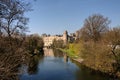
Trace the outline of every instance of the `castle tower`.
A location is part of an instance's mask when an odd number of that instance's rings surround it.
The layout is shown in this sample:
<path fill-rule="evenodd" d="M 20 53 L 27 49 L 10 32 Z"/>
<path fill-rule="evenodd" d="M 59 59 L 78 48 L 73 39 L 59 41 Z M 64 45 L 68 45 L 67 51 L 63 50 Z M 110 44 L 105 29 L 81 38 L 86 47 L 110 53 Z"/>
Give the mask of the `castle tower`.
<path fill-rule="evenodd" d="M 75 36 L 76 34 L 75 40 L 79 38 L 80 37 L 79 32 L 80 31 L 76 31 Z"/>
<path fill-rule="evenodd" d="M 63 34 L 63 39 L 65 44 L 67 44 L 68 40 L 68 32 L 66 30 Z"/>

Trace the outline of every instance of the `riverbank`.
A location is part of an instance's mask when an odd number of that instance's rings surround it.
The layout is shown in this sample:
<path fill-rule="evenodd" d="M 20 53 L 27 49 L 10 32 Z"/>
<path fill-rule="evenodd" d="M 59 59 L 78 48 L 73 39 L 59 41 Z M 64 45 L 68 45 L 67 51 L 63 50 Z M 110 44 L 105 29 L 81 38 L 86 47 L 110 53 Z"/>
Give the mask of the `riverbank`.
<path fill-rule="evenodd" d="M 78 55 L 74 54 L 74 51 L 67 49 L 56 48 L 59 50 L 67 54 L 68 57 L 69 55 L 69 57 L 74 59 L 78 59 L 80 57 Z"/>
<path fill-rule="evenodd" d="M 83 59 L 78 56 L 80 55 L 73 54 L 75 53 L 71 50 L 67 49 L 63 49 L 59 48 L 58 50 L 59 50 L 67 54 L 67 56 L 68 56 L 75 61 L 80 62 L 78 63 L 82 63 L 84 60 Z"/>
<path fill-rule="evenodd" d="M 104 77 L 106 78 L 104 79 L 111 80 L 120 80 L 120 77 L 119 79 L 116 75 L 116 77 L 112 75 L 110 75 L 107 73 L 102 72 L 98 70 L 93 69 L 87 66 L 82 63 L 81 64 L 78 60 L 74 59 L 70 59 L 73 61 L 71 62 L 77 63 L 75 64 L 81 67 L 82 70 L 83 68 L 88 70 L 90 73 L 90 74 L 94 75 L 98 74 Z"/>
<path fill-rule="evenodd" d="M 67 56 L 68 56 L 74 61 L 78 63 L 78 64 L 83 66 L 87 68 L 92 72 L 90 73 L 97 73 L 106 77 L 107 77 L 111 79 L 118 80 L 120 79 L 120 77 L 115 75 L 108 72 L 104 72 L 98 69 L 98 70 L 95 69 L 89 66 L 85 63 L 84 64 L 84 59 L 80 58 L 78 54 L 77 56 L 72 50 L 66 49 L 58 49 L 67 54 Z"/>

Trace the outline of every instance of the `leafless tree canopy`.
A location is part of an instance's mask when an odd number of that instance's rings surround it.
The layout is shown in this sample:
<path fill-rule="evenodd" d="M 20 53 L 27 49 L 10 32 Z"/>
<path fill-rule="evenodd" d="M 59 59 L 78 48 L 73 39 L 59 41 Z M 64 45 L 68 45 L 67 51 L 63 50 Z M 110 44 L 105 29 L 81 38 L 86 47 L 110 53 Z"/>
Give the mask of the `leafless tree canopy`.
<path fill-rule="evenodd" d="M 103 16 L 99 14 L 95 14 L 91 16 L 90 16 L 86 19 L 85 20 L 84 25 L 82 29 L 82 31 L 84 35 L 85 36 L 91 38 L 96 41 L 100 38 L 101 33 L 103 33 L 107 31 L 108 30 L 108 26 L 110 22 L 111 21 L 107 19 L 109 18 L 106 18 Z"/>
<path fill-rule="evenodd" d="M 24 14 L 26 11 L 31 10 L 28 8 L 29 4 L 27 4 L 20 0 L 0 0 L 0 26 L 1 32 L 2 32 L 6 33 L 9 37 L 13 35 L 14 33 L 18 33 L 22 31 L 24 31 L 28 28 L 26 27 L 28 20 L 29 19 L 25 17 Z"/>
<path fill-rule="evenodd" d="M 30 4 L 23 1 L 25 0 L 0 0 L 0 80 L 17 80 L 18 72 L 19 74 L 18 67 L 23 63 L 24 63 L 26 58 L 24 57 L 27 55 L 27 51 L 24 45 L 25 41 L 24 43 L 25 39 L 24 36 L 19 36 L 19 38 L 15 37 L 14 38 L 15 34 L 18 34 L 19 35 L 26 31 L 27 27 L 26 27 L 28 20 L 29 19 L 24 16 L 24 14 L 25 12 L 30 10 L 29 5 Z"/>

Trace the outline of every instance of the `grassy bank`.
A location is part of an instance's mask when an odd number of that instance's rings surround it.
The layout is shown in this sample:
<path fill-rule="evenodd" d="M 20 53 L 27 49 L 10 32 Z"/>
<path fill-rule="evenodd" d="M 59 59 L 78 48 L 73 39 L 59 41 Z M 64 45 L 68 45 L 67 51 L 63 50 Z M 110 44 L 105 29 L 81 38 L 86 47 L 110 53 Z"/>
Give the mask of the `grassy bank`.
<path fill-rule="evenodd" d="M 75 54 L 73 50 L 67 49 L 60 49 L 62 48 L 58 49 L 65 53 L 71 58 L 75 58 L 73 59 L 79 58 L 79 56 Z"/>
<path fill-rule="evenodd" d="M 94 71 L 104 75 L 109 75 L 113 77 L 117 77 L 115 76 L 119 77 L 119 73 L 120 75 L 119 71 L 115 72 L 117 67 L 117 65 L 115 61 L 115 59 L 111 52 L 111 47 L 105 44 L 106 43 L 98 42 L 96 43 L 91 41 L 86 43 L 81 41 L 80 41 L 76 43 L 72 43 L 68 45 L 69 47 L 65 49 L 58 49 L 66 53 L 69 57 L 85 66 L 91 69 L 91 71 Z M 119 50 L 117 50 L 118 52 L 119 54 Z"/>

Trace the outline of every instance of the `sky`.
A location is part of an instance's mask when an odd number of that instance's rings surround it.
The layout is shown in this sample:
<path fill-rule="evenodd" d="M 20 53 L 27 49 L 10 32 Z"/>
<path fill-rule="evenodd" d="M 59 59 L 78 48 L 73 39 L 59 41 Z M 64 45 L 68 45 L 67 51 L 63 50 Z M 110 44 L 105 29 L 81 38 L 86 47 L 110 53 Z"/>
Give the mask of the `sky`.
<path fill-rule="evenodd" d="M 115 27 L 119 25 L 120 25 L 120 0 L 37 0 L 35 1 L 31 1 L 31 3 L 33 11 L 29 12 L 26 13 L 26 15 L 30 20 L 28 24 L 29 29 L 30 33 L 31 34 L 38 33 L 40 35 L 44 33 L 53 35 L 58 34 L 62 34 L 66 29 L 69 33 L 73 33 L 78 30 L 83 26 L 84 22 L 85 19 L 94 14 L 100 14 L 104 16 L 104 17 L 108 17 L 109 20 L 111 20 L 110 27 Z"/>

